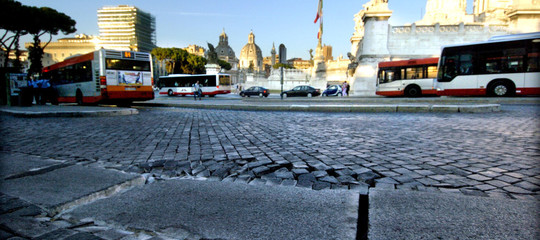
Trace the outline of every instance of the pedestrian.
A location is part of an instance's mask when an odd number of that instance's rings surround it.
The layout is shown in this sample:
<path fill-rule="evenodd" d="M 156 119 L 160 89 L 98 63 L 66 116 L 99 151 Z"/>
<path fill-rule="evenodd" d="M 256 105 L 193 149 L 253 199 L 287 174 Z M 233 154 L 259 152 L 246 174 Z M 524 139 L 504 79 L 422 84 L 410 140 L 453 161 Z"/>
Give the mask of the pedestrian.
<path fill-rule="evenodd" d="M 32 88 L 33 96 L 36 105 L 40 104 L 41 100 L 40 98 L 41 94 L 41 84 L 40 80 L 36 80 L 34 76 L 31 77 Z"/>
<path fill-rule="evenodd" d="M 349 85 L 347 81 L 345 81 L 346 85 L 347 85 L 346 88 L 346 95 L 349 96 L 350 85 Z"/>
<path fill-rule="evenodd" d="M 194 98 L 196 101 L 198 96 L 200 101 L 201 99 L 201 97 L 202 93 L 199 81 L 197 81 L 194 85 L 193 83 L 193 88 Z"/>
<path fill-rule="evenodd" d="M 348 92 L 348 85 L 346 81 L 342 84 L 342 96 L 345 96 L 343 97 L 347 96 Z"/>
<path fill-rule="evenodd" d="M 46 101 L 51 101 L 52 104 L 52 98 L 51 100 L 52 94 L 52 88 L 50 83 L 48 79 L 42 79 L 41 82 L 41 105 L 44 105 L 48 102 Z"/>

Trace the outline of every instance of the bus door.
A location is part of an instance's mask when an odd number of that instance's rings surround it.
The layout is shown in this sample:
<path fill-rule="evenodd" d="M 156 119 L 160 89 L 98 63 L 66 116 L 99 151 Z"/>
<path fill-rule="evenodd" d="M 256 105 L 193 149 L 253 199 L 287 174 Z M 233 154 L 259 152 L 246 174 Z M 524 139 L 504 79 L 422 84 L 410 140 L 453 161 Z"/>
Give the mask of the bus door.
<path fill-rule="evenodd" d="M 443 77 L 442 75 L 443 83 L 439 83 L 439 87 L 444 89 L 449 88 L 454 89 L 451 91 L 459 91 L 464 95 L 470 95 L 481 94 L 479 91 L 483 92 L 485 95 L 485 84 L 479 83 L 477 75 L 473 75 L 474 71 L 473 62 L 473 52 L 460 52 L 456 54 L 449 54 L 443 58 L 443 70 L 442 68 Z"/>

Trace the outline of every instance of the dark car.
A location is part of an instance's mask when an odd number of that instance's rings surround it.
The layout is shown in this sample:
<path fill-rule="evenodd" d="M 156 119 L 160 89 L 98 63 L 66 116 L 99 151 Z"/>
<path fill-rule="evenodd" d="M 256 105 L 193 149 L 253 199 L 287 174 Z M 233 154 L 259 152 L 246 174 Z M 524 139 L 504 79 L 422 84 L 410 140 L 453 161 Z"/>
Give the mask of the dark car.
<path fill-rule="evenodd" d="M 286 91 L 283 92 L 282 95 L 285 99 L 287 97 L 300 96 L 308 96 L 306 97 L 319 96 L 320 94 L 320 89 L 317 89 L 311 86 L 303 85 L 301 86 L 297 86 L 290 90 Z"/>
<path fill-rule="evenodd" d="M 268 96 L 270 93 L 268 89 L 263 87 L 258 86 L 254 86 L 240 92 L 240 96 L 245 97 L 255 96 L 264 97 L 268 97 Z"/>
<path fill-rule="evenodd" d="M 323 91 L 322 96 L 342 96 L 342 87 L 339 85 L 330 85 L 327 89 Z"/>

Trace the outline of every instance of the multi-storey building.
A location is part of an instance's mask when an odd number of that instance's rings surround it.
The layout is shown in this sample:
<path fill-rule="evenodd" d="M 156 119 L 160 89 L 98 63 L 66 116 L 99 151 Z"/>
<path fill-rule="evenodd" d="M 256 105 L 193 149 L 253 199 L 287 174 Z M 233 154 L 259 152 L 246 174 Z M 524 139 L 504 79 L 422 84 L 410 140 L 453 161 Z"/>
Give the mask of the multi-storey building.
<path fill-rule="evenodd" d="M 146 52 L 150 52 L 156 45 L 156 25 L 154 16 L 139 9 L 133 6 L 123 5 L 118 6 L 104 7 L 98 10 L 98 23 L 100 35 L 100 46 L 106 49 L 124 50 Z"/>
<path fill-rule="evenodd" d="M 73 37 L 60 39 L 56 42 L 50 42 L 44 50 L 44 54 L 42 60 L 42 64 L 44 67 L 49 66 L 55 63 L 63 61 L 67 58 L 78 55 L 86 54 L 86 53 L 94 51 L 98 48 L 98 38 L 94 36 L 82 34 L 78 34 Z M 33 43 L 28 41 L 25 45 L 26 49 Z M 47 43 L 42 41 L 41 46 L 44 47 Z"/>
<path fill-rule="evenodd" d="M 182 49 L 186 50 L 188 53 L 202 57 L 205 57 L 205 49 L 203 47 L 196 45 L 189 45 L 189 46 Z"/>

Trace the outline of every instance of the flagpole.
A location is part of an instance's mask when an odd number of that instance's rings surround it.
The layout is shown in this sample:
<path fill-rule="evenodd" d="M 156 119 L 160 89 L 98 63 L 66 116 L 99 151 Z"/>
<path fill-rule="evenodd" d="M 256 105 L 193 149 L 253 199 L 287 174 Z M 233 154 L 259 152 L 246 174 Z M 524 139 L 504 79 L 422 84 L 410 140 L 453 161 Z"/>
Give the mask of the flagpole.
<path fill-rule="evenodd" d="M 320 25 L 319 29 L 320 35 L 318 41 L 319 39 L 319 46 L 322 46 L 323 29 L 323 21 L 322 16 L 320 20 Z"/>

